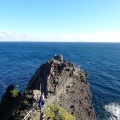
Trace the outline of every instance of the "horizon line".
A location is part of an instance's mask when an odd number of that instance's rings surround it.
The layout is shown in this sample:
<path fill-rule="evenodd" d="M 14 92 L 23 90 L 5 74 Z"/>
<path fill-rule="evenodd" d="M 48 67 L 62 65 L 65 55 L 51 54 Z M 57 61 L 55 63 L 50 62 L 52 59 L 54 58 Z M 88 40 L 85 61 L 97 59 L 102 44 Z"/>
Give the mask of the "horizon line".
<path fill-rule="evenodd" d="M 115 42 L 111 41 L 106 42 L 105 40 L 105 42 L 101 41 L 102 42 L 98 41 L 0 41 L 0 43 L 6 43 L 4 42 L 8 43 L 6 42 L 10 43 L 14 43 L 12 42 L 19 43 L 35 43 L 33 42 L 38 43 L 60 43 L 58 42 L 63 43 L 120 43 L 119 41 Z"/>

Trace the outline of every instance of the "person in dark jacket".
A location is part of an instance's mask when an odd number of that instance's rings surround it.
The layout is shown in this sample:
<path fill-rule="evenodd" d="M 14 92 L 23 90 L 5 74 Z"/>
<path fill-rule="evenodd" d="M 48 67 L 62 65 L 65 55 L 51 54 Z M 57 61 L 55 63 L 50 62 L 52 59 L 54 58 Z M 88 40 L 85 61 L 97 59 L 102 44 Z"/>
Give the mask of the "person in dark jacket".
<path fill-rule="evenodd" d="M 40 97 L 39 104 L 40 112 L 43 107 L 44 105 L 44 100 Z"/>

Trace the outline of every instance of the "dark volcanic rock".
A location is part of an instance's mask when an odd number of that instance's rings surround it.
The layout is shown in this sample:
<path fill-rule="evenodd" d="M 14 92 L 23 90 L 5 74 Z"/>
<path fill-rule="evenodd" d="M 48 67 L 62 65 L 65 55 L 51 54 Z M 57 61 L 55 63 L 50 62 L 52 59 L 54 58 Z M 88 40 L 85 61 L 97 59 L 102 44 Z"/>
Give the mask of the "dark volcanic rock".
<path fill-rule="evenodd" d="M 12 95 L 11 91 L 15 89 L 17 89 L 12 85 L 11 85 L 7 87 L 6 91 L 3 96 L 1 100 L 0 107 L 0 120 L 20 120 L 26 115 L 27 111 L 29 111 L 31 107 L 32 103 L 32 101 L 33 97 L 29 95 L 29 93 L 28 92 L 23 95 L 22 95 L 19 91 L 17 96 L 12 96 Z"/>
<path fill-rule="evenodd" d="M 70 84 L 72 84 L 72 87 L 66 87 L 67 92 L 61 94 L 61 95 L 58 100 L 58 101 L 57 105 L 58 104 L 72 114 L 78 119 L 76 120 L 95 120 L 95 114 L 94 109 L 92 103 L 90 90 L 89 92 L 89 85 L 84 82 L 85 83 L 81 83 L 80 79 L 77 79 L 75 76 L 74 78 L 74 82 Z"/>
<path fill-rule="evenodd" d="M 53 83 L 54 85 L 54 80 L 58 81 L 58 85 L 57 88 L 59 92 L 59 89 L 63 89 L 64 92 L 60 93 L 62 94 L 58 96 L 56 92 L 56 96 L 58 97 L 58 99 L 55 103 L 61 106 L 76 117 L 77 120 L 95 120 L 95 114 L 94 109 L 92 103 L 92 96 L 91 96 L 89 84 L 86 79 L 89 75 L 83 70 L 77 67 L 72 63 L 68 61 L 64 60 L 62 56 L 54 56 L 54 59 L 49 60 L 49 61 L 42 65 L 40 67 L 37 71 L 37 75 L 35 72 L 35 76 L 31 80 L 28 86 L 32 86 L 32 90 L 33 88 L 37 88 L 40 89 L 40 86 L 37 87 L 38 83 L 36 86 L 30 85 L 32 83 L 37 83 L 39 80 L 41 87 L 41 91 L 45 93 L 46 98 L 52 96 L 54 92 L 54 88 Z M 65 87 L 64 84 L 67 80 L 69 82 L 70 79 L 72 79 L 72 83 L 71 81 L 68 86 Z M 51 75 L 53 71 L 55 75 Z M 29 89 L 31 87 L 28 87 L 28 88 Z M 57 63 L 57 67 L 56 66 Z M 57 72 L 56 71 L 57 68 Z"/>
<path fill-rule="evenodd" d="M 77 120 L 95 120 L 95 114 L 94 109 L 92 103 L 92 96 L 91 96 L 89 84 L 86 79 L 89 75 L 83 70 L 76 66 L 72 63 L 68 61 L 64 60 L 62 55 L 57 55 L 59 56 L 54 56 L 54 58 L 41 65 L 36 71 L 29 83 L 22 96 L 20 92 L 17 97 L 13 98 L 10 91 L 14 89 L 14 86 L 9 86 L 6 91 L 2 98 L 0 106 L 0 120 L 18 120 L 24 117 L 29 110 L 31 109 L 34 102 L 34 90 L 40 90 L 42 94 L 43 93 L 45 94 L 45 98 L 47 99 L 56 97 L 54 101 L 55 104 L 57 104 L 65 109 L 70 113 L 75 116 Z M 50 103 L 45 103 L 48 104 L 52 104 Z"/>
<path fill-rule="evenodd" d="M 7 87 L 6 91 L 2 97 L 0 105 L 0 120 L 10 120 L 11 119 L 12 120 L 13 118 L 11 116 L 13 109 L 17 106 L 18 106 L 21 100 L 22 96 L 20 92 L 19 91 L 18 96 L 14 97 L 12 97 L 12 93 L 11 92 L 15 87 L 12 85 L 11 85 Z"/>

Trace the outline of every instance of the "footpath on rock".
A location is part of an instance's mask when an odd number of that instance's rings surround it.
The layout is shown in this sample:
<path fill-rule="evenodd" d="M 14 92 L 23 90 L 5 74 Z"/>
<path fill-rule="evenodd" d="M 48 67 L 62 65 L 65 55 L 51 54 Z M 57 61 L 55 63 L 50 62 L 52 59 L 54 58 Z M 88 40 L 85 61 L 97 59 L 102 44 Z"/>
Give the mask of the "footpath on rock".
<path fill-rule="evenodd" d="M 94 109 L 92 103 L 92 97 L 90 91 L 89 84 L 86 79 L 89 75 L 83 70 L 69 61 L 64 60 L 62 55 L 57 55 L 59 56 L 55 56 L 44 64 L 41 65 L 37 70 L 31 80 L 30 80 L 28 85 L 24 92 L 23 97 L 22 99 L 27 101 L 30 104 L 29 107 L 25 107 L 28 109 L 22 109 L 22 112 L 27 113 L 21 116 L 23 116 L 22 120 L 28 120 L 26 119 L 37 120 L 48 120 L 52 119 L 45 115 L 47 109 L 50 109 L 47 107 L 51 104 L 55 104 L 62 107 L 64 109 L 68 111 L 71 115 L 75 116 L 76 120 L 95 120 L 95 114 Z"/>

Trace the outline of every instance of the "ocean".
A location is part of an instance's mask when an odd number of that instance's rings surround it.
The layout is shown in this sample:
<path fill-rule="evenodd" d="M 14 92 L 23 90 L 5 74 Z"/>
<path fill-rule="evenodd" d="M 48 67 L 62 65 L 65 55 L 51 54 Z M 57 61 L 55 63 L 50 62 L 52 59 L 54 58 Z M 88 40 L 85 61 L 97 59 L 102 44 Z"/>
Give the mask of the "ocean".
<path fill-rule="evenodd" d="M 17 85 L 19 85 L 19 88 L 22 92 L 26 87 L 28 83 L 28 82 L 32 77 L 37 68 L 43 63 L 50 59 L 55 55 L 62 54 L 66 60 L 68 60 L 74 63 L 74 64 L 78 64 L 79 66 L 90 74 L 90 76 L 88 80 L 90 84 L 90 88 L 92 95 L 93 103 L 96 114 L 97 120 L 120 120 L 120 43 L 57 43 L 32 42 L 0 42 L 0 100 L 7 87 L 8 86 L 12 84 Z"/>

